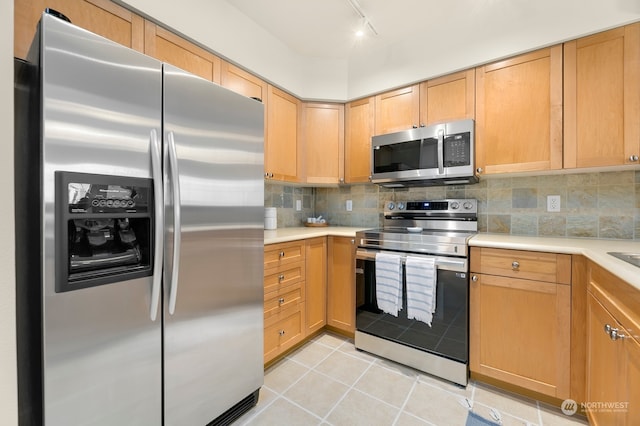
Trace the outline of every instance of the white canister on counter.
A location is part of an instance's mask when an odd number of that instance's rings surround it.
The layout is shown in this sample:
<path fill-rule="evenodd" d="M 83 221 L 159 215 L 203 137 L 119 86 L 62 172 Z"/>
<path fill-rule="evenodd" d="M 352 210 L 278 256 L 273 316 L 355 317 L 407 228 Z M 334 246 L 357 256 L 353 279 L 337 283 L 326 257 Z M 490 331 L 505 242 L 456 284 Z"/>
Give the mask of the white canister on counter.
<path fill-rule="evenodd" d="M 265 210 L 265 224 L 264 228 L 267 230 L 272 230 L 277 229 L 277 211 L 275 207 L 266 207 Z"/>

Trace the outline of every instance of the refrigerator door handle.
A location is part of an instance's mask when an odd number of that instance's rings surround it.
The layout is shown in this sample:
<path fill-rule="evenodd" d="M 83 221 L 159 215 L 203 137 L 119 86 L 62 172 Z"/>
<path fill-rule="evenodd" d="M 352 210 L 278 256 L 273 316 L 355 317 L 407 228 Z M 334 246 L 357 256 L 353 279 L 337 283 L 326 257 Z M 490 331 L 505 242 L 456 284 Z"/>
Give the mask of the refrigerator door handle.
<path fill-rule="evenodd" d="M 154 195 L 155 225 L 154 234 L 154 246 L 153 275 L 151 296 L 150 315 L 151 321 L 155 321 L 157 317 L 162 280 L 164 244 L 164 202 L 163 197 L 162 160 L 161 151 L 157 133 L 153 128 L 150 133 L 151 160 Z"/>
<path fill-rule="evenodd" d="M 174 219 L 173 224 L 174 228 L 173 241 L 173 257 L 171 278 L 170 282 L 169 305 L 169 314 L 174 315 L 177 296 L 181 238 L 181 216 L 180 189 L 178 165 L 175 141 L 173 132 L 168 132 L 167 138 L 168 140 L 168 151 L 170 170 L 172 192 Z"/>

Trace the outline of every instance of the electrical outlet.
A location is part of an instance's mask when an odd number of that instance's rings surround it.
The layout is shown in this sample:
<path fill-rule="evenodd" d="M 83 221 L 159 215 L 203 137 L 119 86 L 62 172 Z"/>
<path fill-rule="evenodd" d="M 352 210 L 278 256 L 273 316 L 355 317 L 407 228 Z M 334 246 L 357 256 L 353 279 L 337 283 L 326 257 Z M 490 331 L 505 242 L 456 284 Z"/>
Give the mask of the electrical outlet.
<path fill-rule="evenodd" d="M 346 211 L 352 211 L 352 200 L 346 200 Z"/>
<path fill-rule="evenodd" d="M 547 198 L 547 211 L 550 212 L 560 212 L 561 210 L 561 199 L 560 195 L 548 195 Z"/>
<path fill-rule="evenodd" d="M 299 199 L 297 199 L 296 202 L 296 211 L 301 211 L 302 209 L 302 201 Z"/>

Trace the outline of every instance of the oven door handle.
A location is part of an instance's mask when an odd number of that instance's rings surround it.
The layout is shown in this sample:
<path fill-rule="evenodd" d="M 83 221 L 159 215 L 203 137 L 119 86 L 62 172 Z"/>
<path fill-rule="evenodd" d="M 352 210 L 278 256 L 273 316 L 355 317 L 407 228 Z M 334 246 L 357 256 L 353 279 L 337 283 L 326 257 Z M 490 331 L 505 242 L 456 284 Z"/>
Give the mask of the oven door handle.
<path fill-rule="evenodd" d="M 435 258 L 435 266 L 439 269 L 467 272 L 467 265 L 468 259 L 464 258 L 460 259 L 441 256 L 434 256 L 416 255 L 414 256 L 410 254 L 409 256 L 420 258 Z M 361 250 L 357 250 L 356 255 L 356 260 L 364 260 L 375 261 L 376 254 L 381 251 Z M 402 264 L 406 263 L 407 255 L 402 254 L 400 256 Z"/>

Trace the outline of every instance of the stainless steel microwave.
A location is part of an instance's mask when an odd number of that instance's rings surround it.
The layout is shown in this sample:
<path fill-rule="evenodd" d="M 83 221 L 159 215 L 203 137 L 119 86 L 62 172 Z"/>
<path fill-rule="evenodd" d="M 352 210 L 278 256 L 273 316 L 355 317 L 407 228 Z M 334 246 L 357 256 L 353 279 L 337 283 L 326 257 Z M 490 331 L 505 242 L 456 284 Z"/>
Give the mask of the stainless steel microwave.
<path fill-rule="evenodd" d="M 475 167 L 474 132 L 474 120 L 469 119 L 438 124 L 372 137 L 371 163 L 372 167 L 371 181 L 386 187 L 423 186 L 476 183 L 478 180 Z"/>

